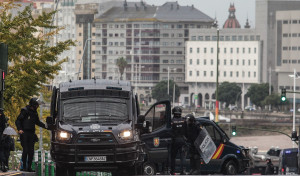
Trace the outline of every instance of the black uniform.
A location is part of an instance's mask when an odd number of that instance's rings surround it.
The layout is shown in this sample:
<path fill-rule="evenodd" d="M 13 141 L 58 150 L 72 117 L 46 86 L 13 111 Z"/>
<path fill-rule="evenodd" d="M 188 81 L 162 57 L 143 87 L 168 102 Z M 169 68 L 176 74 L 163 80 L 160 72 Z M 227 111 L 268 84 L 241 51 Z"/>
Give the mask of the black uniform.
<path fill-rule="evenodd" d="M 14 139 L 12 138 L 8 135 L 4 135 L 3 134 L 2 139 L 0 142 L 0 157 L 2 162 L 1 165 L 1 169 L 4 173 L 5 172 L 9 169 L 8 166 L 8 162 L 10 154 L 10 151 L 14 151 L 15 147 Z"/>
<path fill-rule="evenodd" d="M 265 175 L 273 175 L 274 173 L 274 165 L 272 163 L 271 159 L 267 159 L 267 166 L 265 171 Z"/>
<path fill-rule="evenodd" d="M 181 117 L 181 109 L 175 109 L 180 107 L 175 107 L 172 111 L 174 115 L 174 116 L 172 120 L 172 126 L 173 136 L 171 150 L 171 173 L 174 173 L 175 171 L 175 166 L 176 156 L 179 151 L 180 156 L 181 166 L 181 172 L 185 172 L 186 166 L 186 153 L 185 149 L 186 145 L 186 129 L 187 125 L 186 122 L 183 117 Z M 180 112 L 176 112 L 176 111 L 180 111 Z"/>
<path fill-rule="evenodd" d="M 31 170 L 31 166 L 33 158 L 34 152 L 35 129 L 35 125 L 37 125 L 43 128 L 46 128 L 45 124 L 40 121 L 36 110 L 30 106 L 26 106 L 25 108 L 22 108 L 21 112 L 17 119 L 15 123 L 19 132 L 21 129 L 24 133 L 20 135 L 21 144 L 23 148 L 22 158 L 23 166 L 24 170 Z M 27 162 L 28 160 L 28 164 L 27 166 Z M 25 168 L 29 167 L 28 168 L 28 169 Z"/>
<path fill-rule="evenodd" d="M 200 165 L 201 167 L 200 155 L 195 146 L 194 143 L 198 136 L 201 131 L 200 125 L 196 123 L 195 118 L 192 114 L 188 114 L 186 117 L 187 121 L 187 141 L 189 145 L 190 163 L 190 174 L 195 175 L 201 174 L 200 173 Z"/>
<path fill-rule="evenodd" d="M 7 119 L 5 118 L 4 111 L 1 107 L 0 110 L 0 142 L 1 140 L 1 139 L 3 132 L 5 129 L 7 125 L 6 126 L 7 122 Z"/>

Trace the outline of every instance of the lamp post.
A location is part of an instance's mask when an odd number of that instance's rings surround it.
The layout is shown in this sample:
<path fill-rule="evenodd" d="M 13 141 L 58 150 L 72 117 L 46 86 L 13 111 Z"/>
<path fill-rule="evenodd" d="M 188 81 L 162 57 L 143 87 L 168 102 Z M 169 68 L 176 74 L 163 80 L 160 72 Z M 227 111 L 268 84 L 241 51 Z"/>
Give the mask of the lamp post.
<path fill-rule="evenodd" d="M 290 75 L 288 76 L 294 78 L 294 89 L 293 93 L 294 91 L 293 96 L 293 123 L 292 132 L 294 133 L 296 131 L 295 128 L 295 119 L 296 105 L 295 101 L 296 99 L 296 93 L 295 95 L 296 89 L 296 80 L 298 77 L 298 73 L 297 75 L 295 68 L 294 70 L 294 74 L 292 75 Z"/>
<path fill-rule="evenodd" d="M 77 81 L 79 79 L 79 75 L 81 72 L 81 65 L 83 61 L 83 57 L 84 55 L 87 42 L 87 41 L 94 40 L 91 38 L 87 38 L 89 39 L 86 39 L 83 51 L 81 60 L 80 61 L 79 70 L 77 74 L 78 74 L 77 77 Z M 88 66 L 90 64 L 89 60 L 91 59 L 88 59 Z M 90 76 L 88 73 L 88 78 L 89 80 Z"/>
<path fill-rule="evenodd" d="M 168 88 L 167 92 L 169 96 L 169 82 L 170 78 L 169 80 L 169 74 L 170 70 L 169 65 L 168 68 Z M 176 68 L 172 68 L 171 70 L 177 71 L 176 70 Z"/>
<path fill-rule="evenodd" d="M 218 117 L 219 109 L 218 93 L 218 85 L 219 87 L 218 79 L 219 67 L 218 69 L 219 63 L 219 27 L 217 30 L 217 55 L 216 70 L 216 102 L 215 117 L 215 122 L 218 123 L 219 121 Z"/>

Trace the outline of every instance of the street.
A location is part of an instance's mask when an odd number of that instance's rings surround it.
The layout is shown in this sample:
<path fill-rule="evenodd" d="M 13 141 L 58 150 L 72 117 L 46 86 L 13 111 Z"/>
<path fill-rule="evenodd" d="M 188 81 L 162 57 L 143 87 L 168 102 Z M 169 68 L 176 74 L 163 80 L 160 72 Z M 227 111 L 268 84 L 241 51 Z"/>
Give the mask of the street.
<path fill-rule="evenodd" d="M 266 152 L 269 148 L 274 147 L 278 147 L 282 149 L 287 148 L 292 148 L 293 146 L 291 139 L 284 135 L 273 135 L 271 136 L 257 136 L 239 137 L 232 137 L 230 141 L 238 145 L 241 145 L 245 147 L 258 147 L 258 151 L 261 152 Z M 293 147 L 297 147 L 296 143 Z"/>

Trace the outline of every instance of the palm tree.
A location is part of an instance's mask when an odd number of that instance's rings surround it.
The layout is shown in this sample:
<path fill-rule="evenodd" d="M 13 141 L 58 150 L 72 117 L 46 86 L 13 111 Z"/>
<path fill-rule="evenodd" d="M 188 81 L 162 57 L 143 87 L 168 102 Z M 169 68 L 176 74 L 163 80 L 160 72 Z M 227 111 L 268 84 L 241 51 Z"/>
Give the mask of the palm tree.
<path fill-rule="evenodd" d="M 125 58 L 121 57 L 117 59 L 116 64 L 118 66 L 120 74 L 122 74 L 120 76 L 120 80 L 124 80 L 122 78 L 122 76 L 127 65 L 127 62 Z"/>

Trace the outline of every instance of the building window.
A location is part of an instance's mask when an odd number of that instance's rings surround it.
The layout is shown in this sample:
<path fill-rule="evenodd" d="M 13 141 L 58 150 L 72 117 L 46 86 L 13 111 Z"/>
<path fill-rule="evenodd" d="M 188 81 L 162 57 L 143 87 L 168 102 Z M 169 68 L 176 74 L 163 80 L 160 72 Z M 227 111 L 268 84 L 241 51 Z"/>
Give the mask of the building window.
<path fill-rule="evenodd" d="M 197 65 L 201 64 L 200 63 L 200 60 L 198 58 L 197 60 Z"/>
<path fill-rule="evenodd" d="M 211 53 L 213 53 L 213 48 L 211 48 Z"/>
<path fill-rule="evenodd" d="M 230 77 L 234 76 L 233 75 L 233 72 L 231 70 L 230 72 Z"/>
<path fill-rule="evenodd" d="M 199 71 L 197 71 L 197 76 L 199 76 Z"/>
<path fill-rule="evenodd" d="M 254 78 L 256 78 L 256 72 L 254 72 Z"/>
<path fill-rule="evenodd" d="M 230 41 L 230 36 L 225 36 L 225 40 L 228 41 Z"/>
<path fill-rule="evenodd" d="M 251 63 L 251 60 L 248 60 L 248 64 L 250 67 Z"/>
<path fill-rule="evenodd" d="M 204 48 L 204 53 L 206 53 L 206 48 Z"/>
<path fill-rule="evenodd" d="M 251 48 L 248 48 L 248 52 L 250 55 L 251 51 Z"/>
<path fill-rule="evenodd" d="M 205 70 L 203 74 L 204 76 L 205 78 L 206 76 L 206 72 Z"/>
<path fill-rule="evenodd" d="M 200 48 L 197 48 L 197 53 L 200 53 Z"/>
<path fill-rule="evenodd" d="M 213 71 L 211 71 L 210 76 L 213 77 Z"/>
<path fill-rule="evenodd" d="M 248 73 L 248 77 L 250 77 L 250 70 Z"/>
<path fill-rule="evenodd" d="M 288 50 L 288 47 L 283 47 L 283 50 Z"/>
<path fill-rule="evenodd" d="M 237 70 L 236 75 L 236 77 L 239 77 L 239 72 Z"/>
<path fill-rule="evenodd" d="M 226 71 L 223 72 L 224 77 L 226 77 Z"/>
<path fill-rule="evenodd" d="M 213 65 L 213 59 L 211 59 L 211 65 Z"/>
<path fill-rule="evenodd" d="M 205 41 L 210 41 L 210 36 L 205 36 Z"/>
<path fill-rule="evenodd" d="M 254 53 L 256 53 L 256 46 L 254 49 Z"/>
<path fill-rule="evenodd" d="M 192 48 L 190 48 L 190 53 L 192 53 Z"/>
<path fill-rule="evenodd" d="M 189 71 L 189 76 L 192 76 L 192 71 Z"/>
<path fill-rule="evenodd" d="M 236 48 L 236 52 L 239 53 L 239 48 Z"/>
<path fill-rule="evenodd" d="M 203 36 L 198 36 L 198 40 L 201 41 L 203 41 Z"/>
<path fill-rule="evenodd" d="M 283 37 L 288 37 L 288 33 L 283 33 Z"/>
<path fill-rule="evenodd" d="M 230 52 L 233 53 L 233 48 L 230 48 Z"/>
<path fill-rule="evenodd" d="M 239 65 L 239 60 L 237 58 L 236 63 L 236 65 Z"/>
<path fill-rule="evenodd" d="M 256 66 L 256 60 L 254 60 L 254 66 Z"/>
<path fill-rule="evenodd" d="M 226 65 L 226 60 L 224 60 L 224 65 Z"/>
<path fill-rule="evenodd" d="M 242 65 L 245 65 L 245 60 L 243 59 Z"/>
<path fill-rule="evenodd" d="M 190 65 L 192 65 L 192 59 L 190 59 Z"/>
<path fill-rule="evenodd" d="M 230 65 L 233 65 L 233 60 L 231 58 L 230 63 Z"/>
<path fill-rule="evenodd" d="M 206 65 L 206 59 L 204 59 L 204 65 Z"/>
<path fill-rule="evenodd" d="M 226 48 L 224 48 L 224 53 L 226 53 Z"/>

